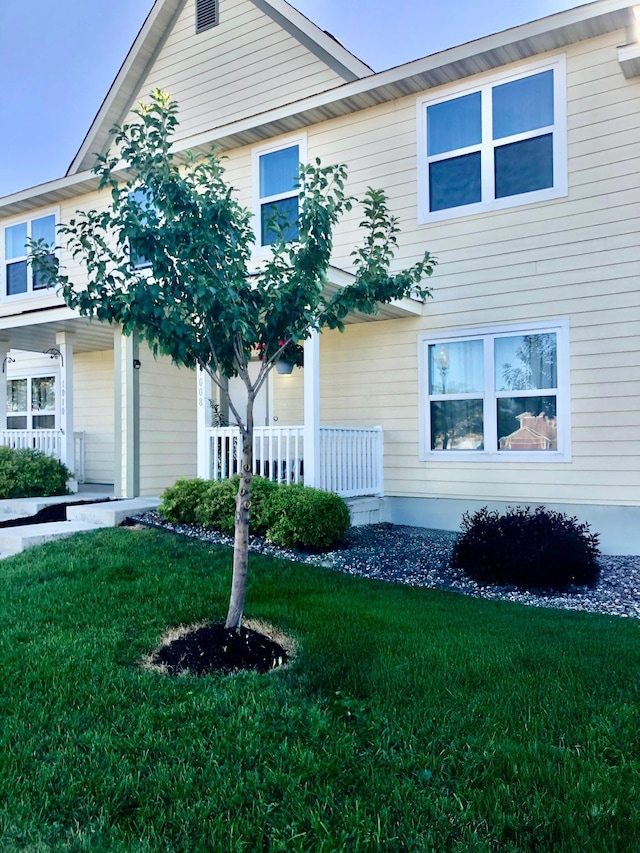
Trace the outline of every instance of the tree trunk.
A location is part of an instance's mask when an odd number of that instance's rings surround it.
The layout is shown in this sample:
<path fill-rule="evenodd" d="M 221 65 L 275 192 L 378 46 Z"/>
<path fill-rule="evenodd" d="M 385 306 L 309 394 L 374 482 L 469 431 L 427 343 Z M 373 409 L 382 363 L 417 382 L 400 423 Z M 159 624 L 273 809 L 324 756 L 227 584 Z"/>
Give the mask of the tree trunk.
<path fill-rule="evenodd" d="M 239 486 L 236 501 L 232 586 L 228 612 L 225 625 L 227 629 L 238 630 L 241 626 L 246 596 L 249 552 L 249 531 L 251 487 L 253 473 L 253 401 L 250 393 L 247 405 L 247 427 L 242 432 L 242 456 Z"/>

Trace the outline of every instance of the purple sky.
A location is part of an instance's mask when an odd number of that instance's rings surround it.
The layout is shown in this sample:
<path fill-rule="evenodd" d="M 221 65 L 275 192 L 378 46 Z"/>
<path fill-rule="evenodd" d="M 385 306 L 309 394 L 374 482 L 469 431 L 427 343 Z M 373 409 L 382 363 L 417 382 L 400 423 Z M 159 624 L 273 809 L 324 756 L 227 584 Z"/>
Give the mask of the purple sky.
<path fill-rule="evenodd" d="M 90 0 L 30 0 L 24 4 L 0 1 L 0 197 L 64 175 L 145 18 L 154 0 L 109 0 L 108 4 Z M 392 16 L 383 0 L 293 0 L 294 6 L 341 41 L 351 51 L 378 71 L 500 30 L 579 5 L 575 0 L 457 0 L 447 2 L 394 0 Z"/>

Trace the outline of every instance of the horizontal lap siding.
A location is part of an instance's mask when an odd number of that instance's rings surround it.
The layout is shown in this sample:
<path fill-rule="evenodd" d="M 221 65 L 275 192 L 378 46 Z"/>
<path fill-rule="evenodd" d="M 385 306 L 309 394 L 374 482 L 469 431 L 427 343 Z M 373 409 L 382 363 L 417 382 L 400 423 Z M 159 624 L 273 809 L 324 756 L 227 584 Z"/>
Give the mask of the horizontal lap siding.
<path fill-rule="evenodd" d="M 74 358 L 74 430 L 84 432 L 85 452 L 85 481 L 91 483 L 114 483 L 114 415 L 113 350 L 84 353 L 75 353 Z"/>
<path fill-rule="evenodd" d="M 179 134 L 181 138 L 285 104 L 343 83 L 343 79 L 248 0 L 220 0 L 220 24 L 199 34 L 195 34 L 195 13 L 193 0 L 188 1 L 141 88 L 141 98 L 157 87 L 170 92 L 180 106 L 180 123 Z"/>
<path fill-rule="evenodd" d="M 321 338 L 321 419 L 327 423 L 385 425 L 385 489 L 387 494 L 489 500 L 640 504 L 640 286 L 640 183 L 637 154 L 640 143 L 639 81 L 623 79 L 615 50 L 625 37 L 620 32 L 567 48 L 569 197 L 421 226 L 417 226 L 416 99 L 408 98 L 309 130 L 309 157 L 321 156 L 324 162 L 348 162 L 350 193 L 361 194 L 369 184 L 385 188 L 402 229 L 397 264 L 412 262 L 429 248 L 441 261 L 431 281 L 434 298 L 428 301 L 422 318 L 351 325 L 344 334 L 326 333 Z M 418 334 L 556 318 L 570 319 L 572 463 L 419 461 Z M 335 264 L 349 269 L 358 211 L 336 232 Z"/>
<path fill-rule="evenodd" d="M 156 360 L 146 346 L 141 346 L 140 351 L 141 364 L 139 377 L 140 385 L 140 494 L 158 494 L 181 476 L 193 477 L 196 473 L 196 377 L 193 371 L 174 366 L 168 358 L 160 357 Z"/>

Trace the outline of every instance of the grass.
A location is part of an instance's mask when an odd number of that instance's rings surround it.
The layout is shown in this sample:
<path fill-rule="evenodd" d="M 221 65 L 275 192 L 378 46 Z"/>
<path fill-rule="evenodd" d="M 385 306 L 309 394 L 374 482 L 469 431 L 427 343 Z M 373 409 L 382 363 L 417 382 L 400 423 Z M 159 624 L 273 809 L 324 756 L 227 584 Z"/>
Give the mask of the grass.
<path fill-rule="evenodd" d="M 297 638 L 301 652 L 291 669 L 269 674 L 170 678 L 140 669 L 138 662 L 168 627 L 224 615 L 230 580 L 230 551 L 158 531 L 120 529 L 87 534 L 3 561 L 0 570 L 0 845 L 1 852 L 60 853 L 83 851 L 118 853 L 259 853 L 263 851 L 414 851 L 474 853 L 638 852 L 640 834 L 640 625 L 634 620 L 530 608 L 369 581 L 272 559 L 253 557 L 247 615 L 271 622 Z"/>

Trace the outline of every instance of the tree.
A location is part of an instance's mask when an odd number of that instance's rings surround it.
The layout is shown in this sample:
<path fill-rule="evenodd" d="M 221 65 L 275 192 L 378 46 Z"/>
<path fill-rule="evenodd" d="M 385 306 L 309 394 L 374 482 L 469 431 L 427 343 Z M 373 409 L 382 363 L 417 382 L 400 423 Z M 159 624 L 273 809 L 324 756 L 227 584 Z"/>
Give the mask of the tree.
<path fill-rule="evenodd" d="M 138 104 L 135 121 L 113 129 L 114 145 L 98 159 L 94 171 L 100 178 L 100 188 L 110 190 L 111 204 L 103 210 L 80 211 L 58 229 L 72 255 L 86 267 L 86 282 L 72 282 L 48 246 L 31 244 L 30 261 L 50 286 L 58 286 L 67 304 L 85 316 L 120 325 L 125 334 L 140 333 L 156 354 L 169 355 L 176 364 L 205 370 L 220 389 L 231 376 L 239 376 L 248 390 L 246 412 L 240 413 L 232 400 L 228 401 L 242 434 L 241 478 L 236 503 L 232 589 L 226 627 L 240 628 L 246 593 L 251 492 L 254 401 L 267 376 L 288 345 L 301 343 L 314 330 L 342 328 L 349 311 L 376 312 L 376 305 L 414 294 L 424 299 L 431 294 L 422 281 L 432 273 L 436 261 L 427 252 L 415 265 L 393 274 L 388 271 L 397 245 L 398 221 L 389 214 L 385 193 L 369 188 L 364 199 L 363 242 L 353 253 L 355 281 L 331 297 L 324 296 L 324 287 L 331 256 L 333 228 L 353 203 L 344 190 L 347 171 L 344 165 L 321 166 L 320 161 L 299 167 L 300 198 L 297 240 L 285 241 L 290 224 L 274 221 L 270 227 L 278 234 L 268 258 L 255 270 L 251 269 L 253 234 L 250 213 L 235 200 L 233 190 L 225 181 L 221 161 L 214 149 L 203 155 L 175 155 L 170 142 L 178 124 L 176 102 L 157 89 L 146 104 Z M 257 352 L 262 358 L 258 377 L 252 383 L 247 364 Z"/>

